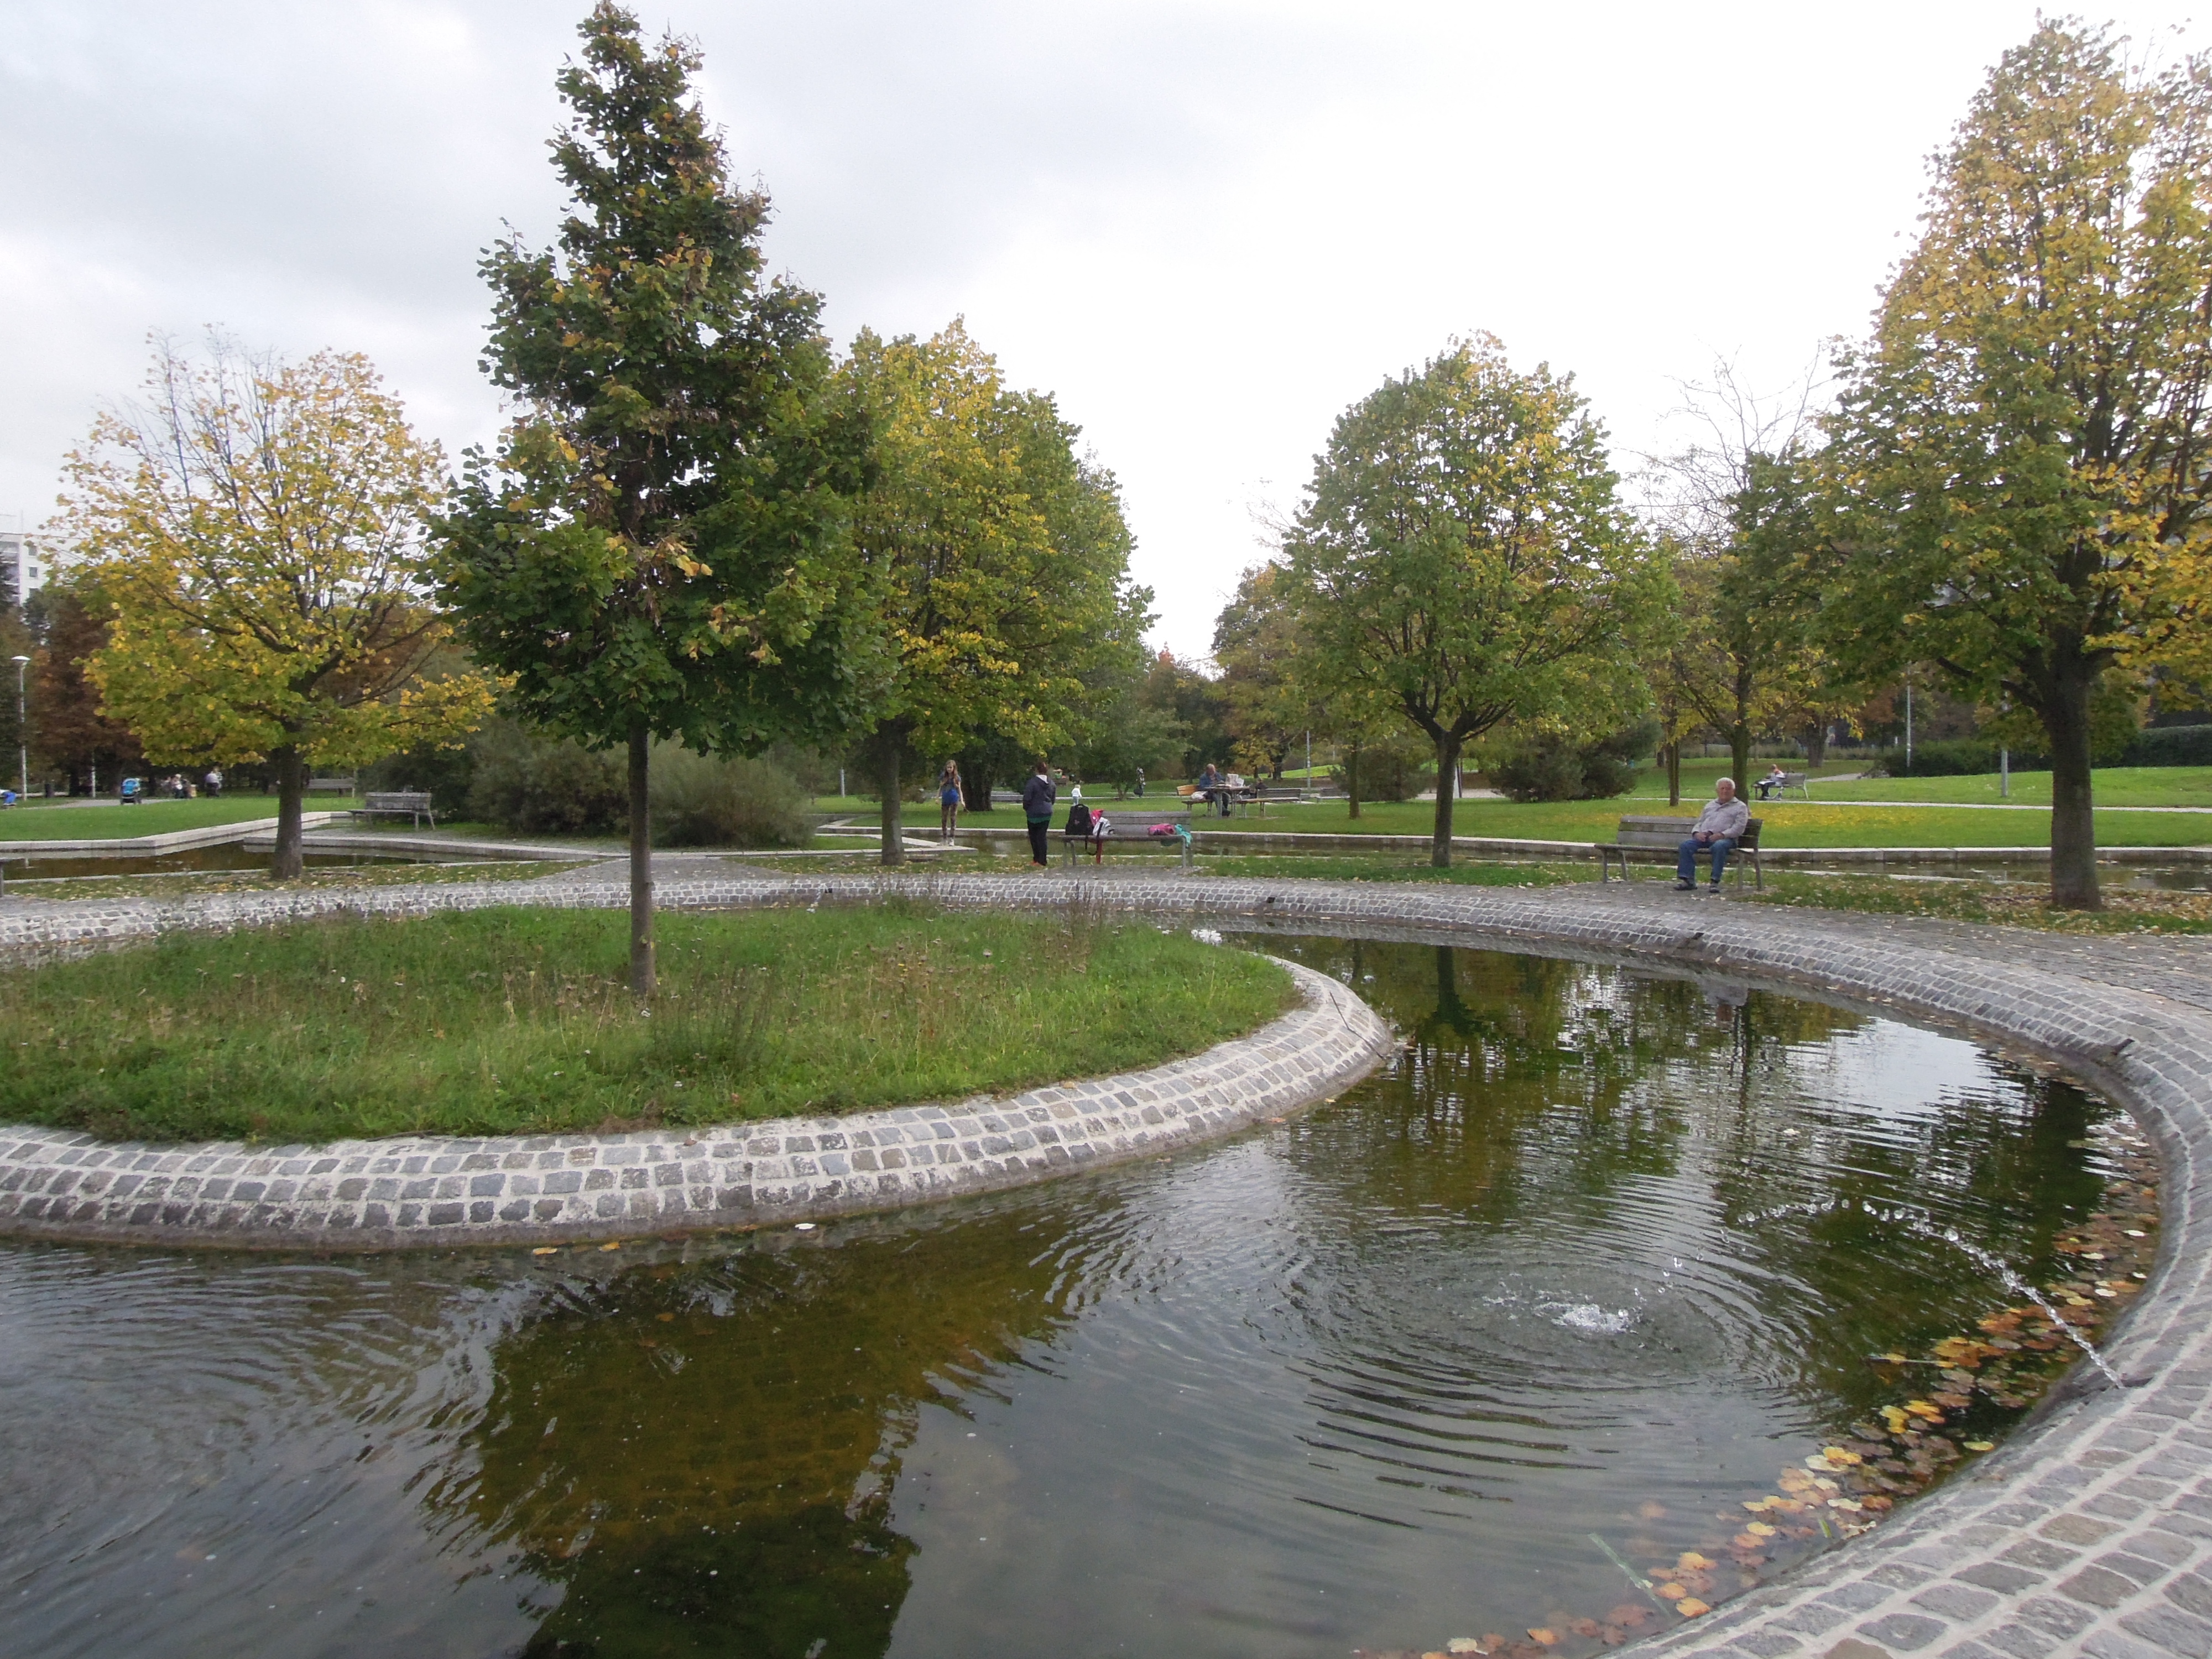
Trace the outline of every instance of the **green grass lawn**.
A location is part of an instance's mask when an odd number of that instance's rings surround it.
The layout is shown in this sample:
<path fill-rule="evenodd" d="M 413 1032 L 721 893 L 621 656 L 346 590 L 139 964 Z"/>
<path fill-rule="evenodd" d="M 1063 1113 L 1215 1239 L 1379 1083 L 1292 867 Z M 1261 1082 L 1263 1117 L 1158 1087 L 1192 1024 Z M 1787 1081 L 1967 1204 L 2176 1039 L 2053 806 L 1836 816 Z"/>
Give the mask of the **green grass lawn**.
<path fill-rule="evenodd" d="M 1949 777 L 1860 780 L 1812 786 L 1814 800 L 1924 801 L 1973 805 L 2047 805 L 2051 799 L 2051 774 L 2046 771 L 2012 773 L 2009 797 L 2001 796 L 1998 774 Z M 2101 806 L 2167 806 L 2212 808 L 2212 767 L 2100 768 L 2092 776 L 2096 803 Z"/>
<path fill-rule="evenodd" d="M 243 795 L 220 798 L 149 801 L 137 805 L 26 805 L 0 812 L 0 841 L 128 839 L 276 817 L 278 805 L 274 796 Z M 308 811 L 329 810 L 328 798 L 311 798 L 306 805 Z"/>
<path fill-rule="evenodd" d="M 0 974 L 0 1038 L 13 1059 L 0 1073 L 0 1121 L 61 1125 L 115 1139 L 304 1141 L 411 1132 L 485 1133 L 692 1124 L 959 1097 L 1146 1065 L 1193 1052 L 1265 1023 L 1293 998 L 1288 977 L 1267 958 L 1079 910 L 1055 915 L 939 915 L 920 906 L 660 916 L 662 990 L 647 1013 L 624 988 L 628 917 L 613 912 L 499 908 L 416 919 L 331 921 L 220 936 L 179 933 L 151 945 Z"/>
<path fill-rule="evenodd" d="M 2048 846 L 2050 817 L 2044 811 L 1994 812 L 1958 808 L 1826 803 L 1817 799 L 1753 804 L 1765 825 L 1763 845 L 1772 848 Z M 1666 811 L 1664 802 L 1628 797 L 1603 801 L 1522 804 L 1498 799 L 1464 799 L 1455 805 L 1454 833 L 1462 836 L 1589 842 L 1611 839 L 1621 815 Z M 1364 804 L 1360 819 L 1351 820 L 1344 800 L 1311 804 L 1270 805 L 1265 817 L 1245 811 L 1230 819 L 1194 818 L 1194 826 L 1211 831 L 1427 836 L 1431 830 L 1433 803 Z M 2212 818 L 2185 813 L 2100 812 L 2095 823 L 2100 846 L 2212 845 Z M 989 813 L 963 814 L 963 826 L 1019 829 L 1023 820 L 1018 808 L 1002 807 Z M 1154 800 L 1101 803 L 1109 813 L 1139 819 Z M 935 830 L 934 808 L 908 808 L 908 827 Z M 1699 802 L 1686 798 L 1682 815 L 1694 815 Z"/>

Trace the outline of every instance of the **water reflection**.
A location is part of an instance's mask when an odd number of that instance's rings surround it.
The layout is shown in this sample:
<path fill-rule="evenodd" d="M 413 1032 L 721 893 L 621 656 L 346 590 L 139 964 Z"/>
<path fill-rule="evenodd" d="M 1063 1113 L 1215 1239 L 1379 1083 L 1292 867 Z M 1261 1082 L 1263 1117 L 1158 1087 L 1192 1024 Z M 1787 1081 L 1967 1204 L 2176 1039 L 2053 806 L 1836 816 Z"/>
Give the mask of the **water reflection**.
<path fill-rule="evenodd" d="M 791 1233 L 702 1266 L 664 1263 L 601 1283 L 559 1285 L 539 1311 L 497 1346 L 491 1401 L 467 1447 L 473 1469 L 432 1491 L 432 1507 L 467 1514 L 479 1547 L 512 1542 L 526 1569 L 563 1593 L 526 1649 L 527 1654 L 881 1655 L 907 1596 L 913 1543 L 888 1525 L 889 1497 L 925 1402 L 961 1412 L 965 1397 L 1068 1322 L 1059 1273 L 1026 1227 L 1001 1224 L 915 1231 L 864 1228 L 835 1250 L 807 1247 Z"/>
<path fill-rule="evenodd" d="M 604 1252 L 294 1263 L 19 1248 L 0 1251 L 0 1463 L 44 1502 L 0 1517 L 1 1653 L 922 1656 L 1074 1651 L 1253 1656 L 1408 1646 L 1545 1622 L 1594 1631 L 1630 1586 L 1599 1546 L 1644 1567 L 1715 1543 L 1719 1518 L 1880 1400 L 1895 1380 L 1865 1358 L 1962 1328 L 2008 1297 L 1936 1237 L 1945 1228 L 2039 1279 L 2057 1269 L 2051 1240 L 2099 1206 L 2102 1104 L 1954 1040 L 1805 1001 L 1534 957 L 1347 941 L 1285 940 L 1277 948 L 1354 982 L 1408 1038 L 1393 1066 L 1328 1109 L 1226 1146 L 985 1201 L 823 1228 Z"/>

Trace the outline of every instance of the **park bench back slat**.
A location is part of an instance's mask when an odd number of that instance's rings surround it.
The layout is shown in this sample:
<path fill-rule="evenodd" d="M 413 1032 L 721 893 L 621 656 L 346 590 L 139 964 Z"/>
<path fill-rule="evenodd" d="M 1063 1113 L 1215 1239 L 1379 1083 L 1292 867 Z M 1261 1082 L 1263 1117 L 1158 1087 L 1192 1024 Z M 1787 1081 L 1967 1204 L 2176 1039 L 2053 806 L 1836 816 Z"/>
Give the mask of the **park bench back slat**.
<path fill-rule="evenodd" d="M 1629 879 L 1627 854 L 1632 851 L 1676 854 L 1680 843 L 1693 832 L 1696 818 L 1674 816 L 1623 815 L 1619 821 L 1614 842 L 1594 843 L 1601 863 L 1601 882 L 1609 879 L 1611 865 L 1618 858 L 1623 881 Z M 1756 816 L 1750 817 L 1733 856 L 1747 859 L 1754 872 L 1755 885 L 1764 890 L 1759 842 L 1764 821 Z M 1736 879 L 1741 880 L 1742 862 L 1735 865 Z"/>
<path fill-rule="evenodd" d="M 428 792 L 395 791 L 392 792 L 371 792 L 366 795 L 362 807 L 352 809 L 355 817 L 373 817 L 380 815 L 410 816 L 417 827 L 427 817 L 432 828 L 435 828 L 434 816 L 431 807 L 431 797 Z"/>

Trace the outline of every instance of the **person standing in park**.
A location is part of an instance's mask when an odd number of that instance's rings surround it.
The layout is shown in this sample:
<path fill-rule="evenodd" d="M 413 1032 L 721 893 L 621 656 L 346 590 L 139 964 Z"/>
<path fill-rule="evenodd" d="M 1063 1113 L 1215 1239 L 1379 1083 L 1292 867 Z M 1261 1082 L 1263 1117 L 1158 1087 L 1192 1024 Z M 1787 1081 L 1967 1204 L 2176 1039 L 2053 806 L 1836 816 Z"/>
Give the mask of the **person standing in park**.
<path fill-rule="evenodd" d="M 941 840 L 949 845 L 957 830 L 957 821 L 962 800 L 962 783 L 956 760 L 947 760 L 939 780 Z"/>
<path fill-rule="evenodd" d="M 1749 815 L 1747 805 L 1735 798 L 1735 781 L 1723 776 L 1716 784 L 1716 799 L 1705 806 L 1689 836 L 1679 845 L 1676 890 L 1694 891 L 1697 854 L 1703 848 L 1711 852 L 1711 892 L 1720 892 L 1722 876 L 1729 858 L 1748 825 Z"/>
<path fill-rule="evenodd" d="M 1032 854 L 1033 868 L 1048 868 L 1048 834 L 1058 792 L 1050 777 L 1048 762 L 1040 757 L 1023 788 L 1022 799 Z"/>

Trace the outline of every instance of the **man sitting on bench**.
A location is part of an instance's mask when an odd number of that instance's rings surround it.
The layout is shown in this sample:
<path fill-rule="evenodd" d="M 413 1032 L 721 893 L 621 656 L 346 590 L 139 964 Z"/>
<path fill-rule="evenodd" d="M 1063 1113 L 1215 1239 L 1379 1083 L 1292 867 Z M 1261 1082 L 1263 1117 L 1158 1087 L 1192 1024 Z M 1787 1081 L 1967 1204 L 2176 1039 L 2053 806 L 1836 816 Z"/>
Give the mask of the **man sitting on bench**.
<path fill-rule="evenodd" d="M 1679 844 L 1676 891 L 1693 891 L 1696 887 L 1696 860 L 1699 849 L 1711 849 L 1711 892 L 1718 893 L 1726 861 L 1749 823 L 1747 805 L 1736 799 L 1734 781 L 1723 777 L 1716 783 L 1716 799 L 1705 805 L 1692 829 L 1692 836 Z"/>

